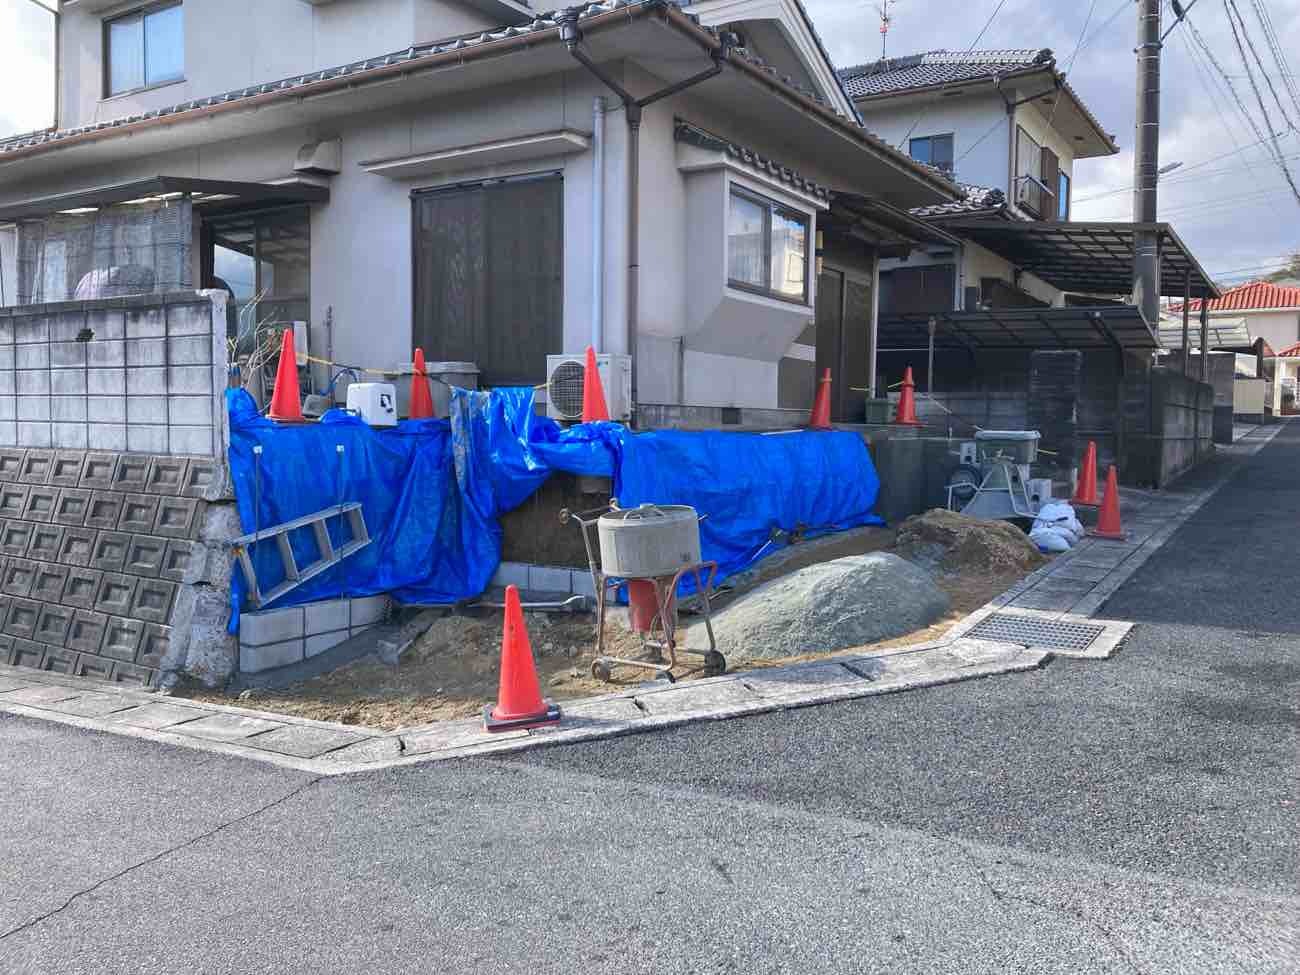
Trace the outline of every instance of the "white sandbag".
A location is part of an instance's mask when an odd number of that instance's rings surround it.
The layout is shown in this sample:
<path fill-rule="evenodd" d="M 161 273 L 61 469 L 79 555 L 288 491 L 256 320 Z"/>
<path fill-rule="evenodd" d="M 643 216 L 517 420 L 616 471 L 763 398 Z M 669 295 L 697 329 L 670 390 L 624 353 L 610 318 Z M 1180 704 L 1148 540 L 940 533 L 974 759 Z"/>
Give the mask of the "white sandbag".
<path fill-rule="evenodd" d="M 1065 536 L 1073 544 L 1084 536 L 1084 527 L 1078 520 L 1071 505 L 1062 501 L 1052 501 L 1043 505 L 1034 523 L 1034 528 L 1050 528 Z"/>
<path fill-rule="evenodd" d="M 1029 538 L 1042 552 L 1057 553 L 1068 551 L 1073 543 L 1066 535 L 1050 526 L 1035 526 L 1029 534 Z"/>

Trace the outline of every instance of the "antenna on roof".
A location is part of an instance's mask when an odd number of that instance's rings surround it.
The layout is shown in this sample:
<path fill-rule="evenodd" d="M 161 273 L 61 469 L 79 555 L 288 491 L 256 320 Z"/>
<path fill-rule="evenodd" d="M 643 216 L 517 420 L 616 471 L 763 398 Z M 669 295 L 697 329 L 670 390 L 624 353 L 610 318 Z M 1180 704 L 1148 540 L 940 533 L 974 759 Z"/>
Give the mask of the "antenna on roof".
<path fill-rule="evenodd" d="M 887 35 L 892 21 L 891 7 L 898 0 L 882 0 L 874 6 L 880 16 L 881 52 L 881 61 L 885 60 L 886 54 Z"/>

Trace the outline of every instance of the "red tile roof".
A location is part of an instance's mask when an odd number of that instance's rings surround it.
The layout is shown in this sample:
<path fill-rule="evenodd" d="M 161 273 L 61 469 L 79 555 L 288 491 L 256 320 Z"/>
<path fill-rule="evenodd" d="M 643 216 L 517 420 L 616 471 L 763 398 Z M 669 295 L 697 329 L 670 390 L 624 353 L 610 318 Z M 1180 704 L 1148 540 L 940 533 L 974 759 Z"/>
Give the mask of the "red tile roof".
<path fill-rule="evenodd" d="M 1293 358 L 1300 357 L 1300 342 L 1277 353 L 1277 357 L 1284 357 Z"/>
<path fill-rule="evenodd" d="M 1300 308 L 1300 287 L 1283 286 L 1263 281 L 1255 281 L 1239 285 L 1224 292 L 1221 298 L 1210 300 L 1209 311 L 1242 311 L 1277 308 Z M 1190 301 L 1190 311 L 1200 312 L 1202 299 L 1197 298 Z M 1170 310 L 1180 312 L 1183 306 L 1179 303 Z"/>

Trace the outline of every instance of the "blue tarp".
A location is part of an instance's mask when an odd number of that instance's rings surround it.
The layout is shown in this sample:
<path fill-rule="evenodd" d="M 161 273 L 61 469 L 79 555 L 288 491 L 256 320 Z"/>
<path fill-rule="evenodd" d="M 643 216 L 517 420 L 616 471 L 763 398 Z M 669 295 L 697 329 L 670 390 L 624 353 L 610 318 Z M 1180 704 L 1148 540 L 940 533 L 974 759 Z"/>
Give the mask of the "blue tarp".
<path fill-rule="evenodd" d="M 554 471 L 614 478 L 614 493 L 624 507 L 643 503 L 688 504 L 709 517 L 700 525 L 704 558 L 718 561 L 720 579 L 744 568 L 772 548 L 774 533 L 826 532 L 881 522 L 872 512 L 880 485 L 866 447 L 858 435 L 846 432 L 745 433 L 658 431 L 637 434 L 609 421 L 566 428 L 535 414 L 532 389 L 453 390 L 450 420 L 406 420 L 393 428 L 375 429 L 342 410 L 331 410 L 316 424 L 286 425 L 263 418 L 245 390 L 228 390 L 231 465 L 241 522 L 248 533 L 346 502 L 361 501 L 372 544 L 286 594 L 275 605 L 290 605 L 337 596 L 389 593 L 404 603 L 447 603 L 476 596 L 486 588 L 500 560 L 500 516 L 525 501 Z M 280 563 L 273 544 L 260 544 L 251 551 L 264 589 L 276 581 Z M 304 566 L 318 557 L 309 530 L 301 529 L 290 536 L 298 562 Z M 244 593 L 242 573 L 234 572 L 232 631 Z M 337 544 L 347 540 L 342 523 L 331 528 Z"/>

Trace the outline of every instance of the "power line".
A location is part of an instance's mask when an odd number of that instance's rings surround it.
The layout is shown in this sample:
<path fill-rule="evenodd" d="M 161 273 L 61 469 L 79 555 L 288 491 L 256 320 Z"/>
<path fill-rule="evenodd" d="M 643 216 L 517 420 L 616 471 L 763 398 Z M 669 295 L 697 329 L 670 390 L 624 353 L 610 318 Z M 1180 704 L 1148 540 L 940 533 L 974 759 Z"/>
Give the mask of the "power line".
<path fill-rule="evenodd" d="M 1130 8 L 1132 4 L 1132 0 L 1121 0 L 1120 4 L 1110 16 L 1079 45 L 1076 51 L 1076 55 L 1091 44 L 1100 35 L 1126 10 Z"/>
<path fill-rule="evenodd" d="M 1241 164 L 1236 164 L 1189 175 L 1181 175 L 1174 177 L 1162 177 L 1158 183 L 1161 188 L 1180 185 L 1205 179 L 1214 179 L 1229 173 L 1236 172 L 1243 168 L 1253 168 L 1255 162 L 1245 159 Z M 1080 203 L 1090 202 L 1132 191 L 1130 187 L 1116 188 L 1077 198 L 1075 202 Z M 1300 153 L 1283 157 L 1288 161 L 1300 161 Z M 1249 146 L 1245 148 L 1254 148 L 1257 146 Z"/>
<path fill-rule="evenodd" d="M 1271 137 L 1275 158 L 1294 194 L 1298 203 L 1300 203 L 1300 192 L 1295 183 L 1277 145 L 1277 135 L 1250 66 L 1248 59 L 1232 15 L 1236 10 L 1235 0 L 1226 0 L 1225 7 L 1235 43 L 1243 65 L 1246 69 L 1262 117 Z M 1244 20 L 1242 25 L 1242 33 L 1245 33 Z"/>
<path fill-rule="evenodd" d="M 1285 87 L 1295 108 L 1300 112 L 1300 93 L 1286 56 L 1285 50 L 1279 40 L 1275 26 L 1263 0 L 1251 0 L 1252 6 L 1259 21 Z"/>
<path fill-rule="evenodd" d="M 1091 0 L 1085 20 L 1079 34 L 1073 51 L 1068 61 L 1063 75 L 1068 77 L 1072 69 L 1082 44 L 1095 9 L 1097 0 Z M 1057 88 L 1056 94 L 1048 120 L 1048 127 L 1051 128 L 1063 93 L 1063 86 Z"/>
<path fill-rule="evenodd" d="M 1242 149 L 1242 145 L 1228 119 L 1225 107 L 1231 112 L 1230 97 L 1222 88 L 1221 84 L 1204 61 L 1202 56 L 1186 31 L 1180 35 L 1198 79 L 1204 88 L 1225 132 L 1238 149 Z"/>
<path fill-rule="evenodd" d="M 1296 126 L 1291 120 L 1287 113 L 1248 31 L 1244 20 L 1234 0 L 1227 0 L 1226 8 L 1229 12 L 1229 22 L 1232 23 L 1232 14 L 1235 14 L 1241 28 L 1241 33 L 1280 112 L 1289 129 L 1294 130 Z M 1255 83 L 1253 74 L 1249 77 L 1253 87 Z M 1236 39 L 1236 32 L 1234 28 L 1234 39 Z M 1237 45 L 1240 51 L 1240 39 Z M 1261 99 L 1261 111 L 1263 106 Z"/>

